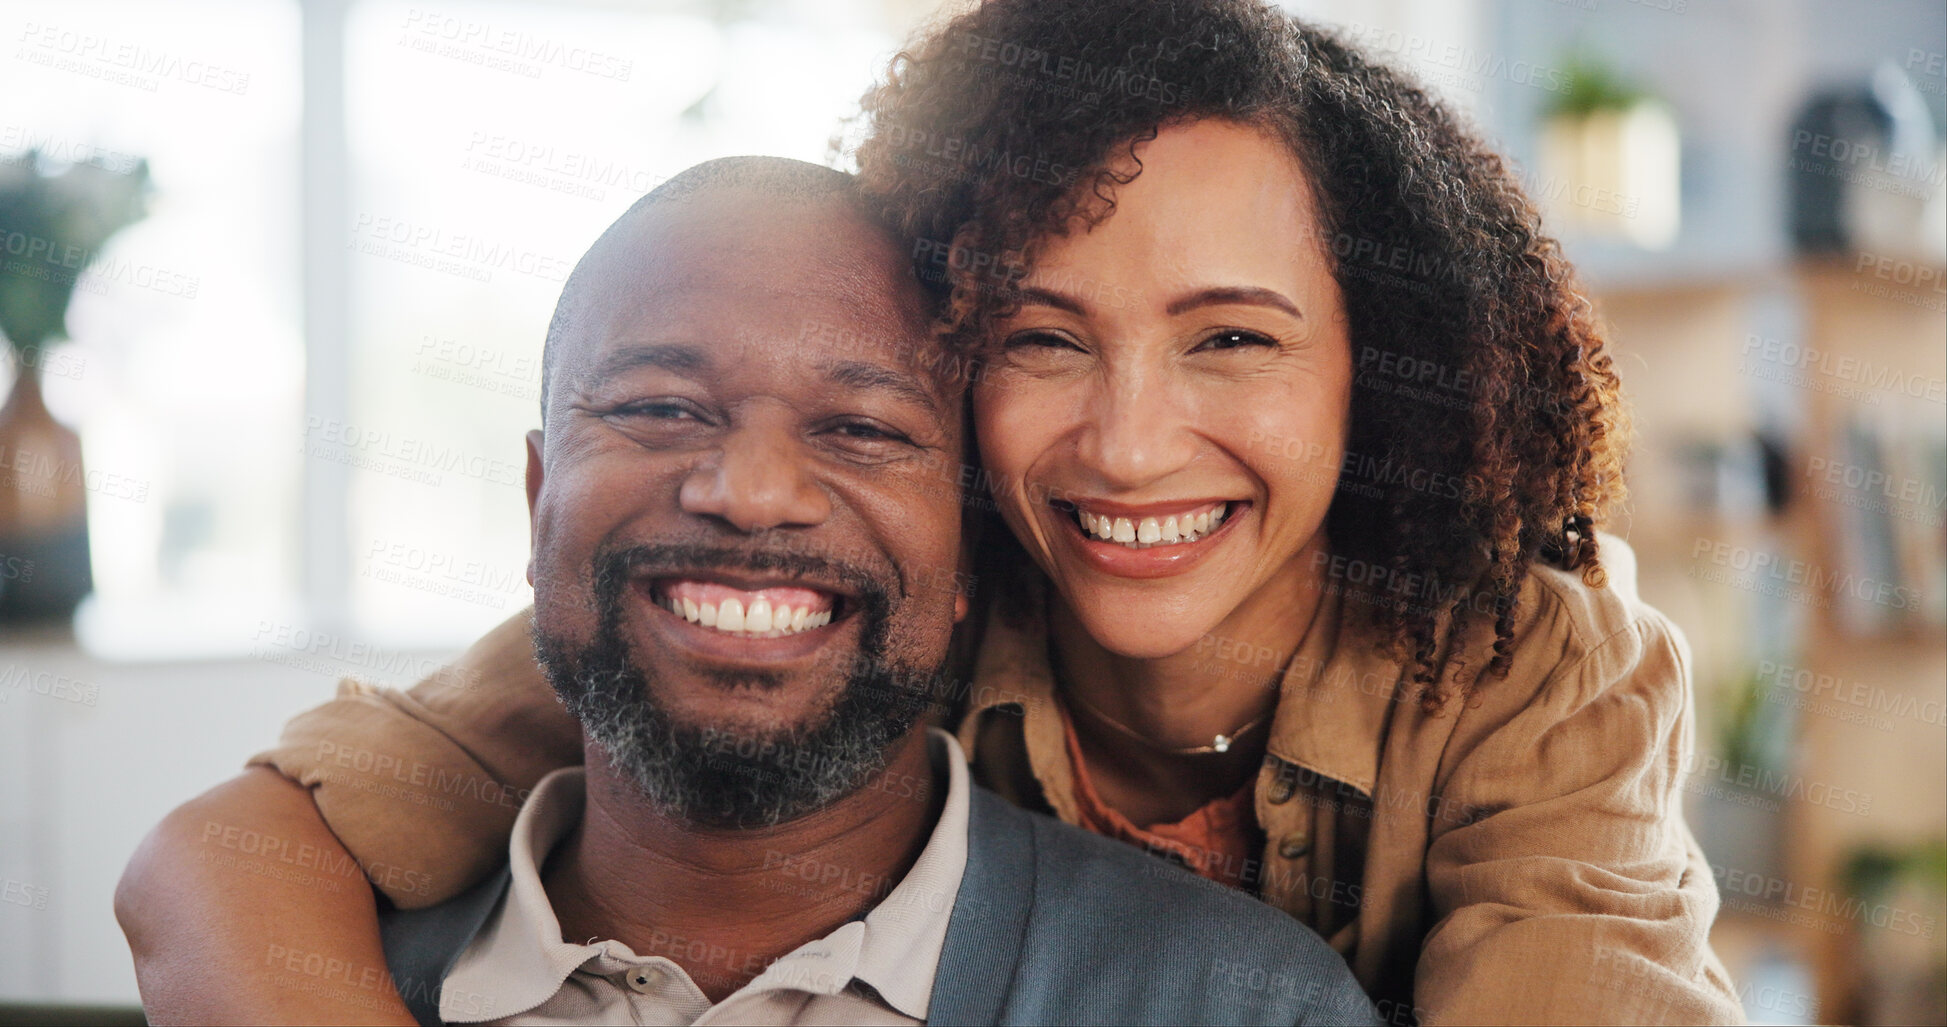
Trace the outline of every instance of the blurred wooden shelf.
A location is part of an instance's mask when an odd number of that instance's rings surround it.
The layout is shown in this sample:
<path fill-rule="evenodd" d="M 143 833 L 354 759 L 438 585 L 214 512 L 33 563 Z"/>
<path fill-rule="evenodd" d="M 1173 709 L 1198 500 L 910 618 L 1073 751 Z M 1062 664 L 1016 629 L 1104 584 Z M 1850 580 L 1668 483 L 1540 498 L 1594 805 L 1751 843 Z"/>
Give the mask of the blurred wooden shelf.
<path fill-rule="evenodd" d="M 1947 545 L 1947 533 L 1930 520 L 1901 525 L 1893 549 L 1863 550 L 1851 533 L 1877 518 L 1819 491 L 1812 459 L 1842 460 L 1846 426 L 1862 401 L 1880 416 L 1890 410 L 1926 431 L 1942 423 L 1937 383 L 1947 378 L 1947 305 L 1937 287 L 1947 276 L 1938 266 L 1848 258 L 1807 260 L 1678 282 L 1596 280 L 1596 300 L 1638 432 L 1628 471 L 1631 503 L 1612 523 L 1637 552 L 1641 595 L 1671 617 L 1691 640 L 1701 713 L 1699 748 L 1716 749 L 1725 686 L 1749 673 L 1753 638 L 1781 639 L 1794 665 L 1777 672 L 1813 674 L 1813 685 L 1775 690 L 1768 702 L 1790 706 L 1791 761 L 1778 809 L 1775 873 L 1800 894 L 1840 891 L 1839 868 L 1862 843 L 1904 844 L 1947 834 L 1947 631 L 1910 610 L 1870 609 L 1884 624 L 1866 632 L 1849 626 L 1849 601 L 1834 586 L 1782 600 L 1761 598 L 1764 582 L 1724 583 L 1709 572 L 1722 569 L 1697 547 L 1718 542 L 1802 562 L 1825 578 L 1855 570 L 1861 552 L 1893 553 L 1894 567 L 1923 588 L 1938 589 L 1923 563 L 1911 564 L 1913 538 Z M 1908 939 L 1848 915 L 1807 915 L 1797 907 L 1776 908 L 1727 890 L 1713 938 L 1741 986 L 1761 963 L 1775 976 L 1786 963 L 1808 968 L 1817 1005 L 1781 991 L 1778 1009 L 1753 1013 L 1782 1022 L 1837 1022 L 1872 1013 L 1864 992 L 1872 961 L 1898 957 Z M 1758 427 L 1760 390 L 1796 407 L 1785 470 L 1790 498 L 1783 511 L 1698 512 L 1687 454 L 1700 446 L 1746 444 Z M 1768 302 L 1776 315 L 1781 296 L 1795 297 L 1798 325 L 1790 339 L 1765 339 L 1753 311 Z M 1798 347 L 1782 365 L 1798 374 L 1788 385 L 1758 386 L 1760 350 Z"/>

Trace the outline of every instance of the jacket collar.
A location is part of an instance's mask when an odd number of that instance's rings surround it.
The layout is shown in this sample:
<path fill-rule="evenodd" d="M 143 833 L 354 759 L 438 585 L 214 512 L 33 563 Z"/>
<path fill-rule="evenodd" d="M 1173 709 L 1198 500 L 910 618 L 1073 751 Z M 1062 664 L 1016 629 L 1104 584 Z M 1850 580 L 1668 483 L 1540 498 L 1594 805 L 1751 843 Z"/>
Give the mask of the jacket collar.
<path fill-rule="evenodd" d="M 1318 775 L 1349 785 L 1371 799 L 1378 772 L 1380 749 L 1389 710 L 1401 676 L 1401 668 L 1384 654 L 1357 620 L 1349 625 L 1341 589 L 1328 587 L 1298 648 L 1282 673 L 1268 747 L 1269 754 Z"/>
<path fill-rule="evenodd" d="M 1358 622 L 1347 623 L 1343 598 L 1335 587 L 1324 595 L 1297 651 L 1283 670 L 1267 748 L 1272 756 L 1372 795 L 1384 729 L 1402 672 Z M 1034 596 L 1028 612 L 989 609 L 974 670 L 969 707 L 958 736 L 980 778 L 990 780 L 1030 770 L 1049 805 L 1064 822 L 1077 823 L 1072 772 L 1055 703 L 1055 687 L 1041 596 Z M 998 768 L 987 763 L 995 757 L 976 748 L 985 721 L 996 712 L 1020 717 L 1029 768 Z M 1223 673 L 1223 660 L 1212 660 L 1213 676 Z"/>

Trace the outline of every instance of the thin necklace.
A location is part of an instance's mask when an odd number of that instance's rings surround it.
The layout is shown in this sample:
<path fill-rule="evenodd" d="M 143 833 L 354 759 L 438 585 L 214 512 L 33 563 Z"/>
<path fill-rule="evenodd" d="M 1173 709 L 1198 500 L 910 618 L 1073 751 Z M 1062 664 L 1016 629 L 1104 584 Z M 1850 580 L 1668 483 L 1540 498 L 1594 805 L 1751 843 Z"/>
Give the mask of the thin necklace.
<path fill-rule="evenodd" d="M 1072 687 L 1062 691 L 1064 699 L 1089 712 L 1092 716 L 1120 732 L 1154 750 L 1173 755 L 1191 755 L 1227 752 L 1236 739 L 1267 721 L 1273 711 L 1267 711 L 1229 733 L 1218 733 L 1210 745 L 1185 748 L 1177 748 L 1162 746 L 1134 729 L 1121 723 L 1082 699 Z"/>

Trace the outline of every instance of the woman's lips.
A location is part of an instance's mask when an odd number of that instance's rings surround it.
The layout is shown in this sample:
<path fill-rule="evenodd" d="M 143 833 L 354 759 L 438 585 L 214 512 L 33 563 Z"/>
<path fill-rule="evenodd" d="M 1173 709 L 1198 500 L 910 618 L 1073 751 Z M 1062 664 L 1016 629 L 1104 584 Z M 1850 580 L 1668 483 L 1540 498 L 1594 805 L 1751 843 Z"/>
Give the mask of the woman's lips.
<path fill-rule="evenodd" d="M 1239 500 L 1214 500 L 1164 507 L 1135 508 L 1122 505 L 1074 502 L 1072 512 L 1056 508 L 1067 525 L 1066 542 L 1084 565 L 1104 573 L 1127 578 L 1157 578 L 1182 573 L 1199 563 L 1231 533 L 1232 524 L 1248 514 L 1253 504 Z M 1175 527 L 1175 541 L 1169 540 L 1170 527 Z"/>

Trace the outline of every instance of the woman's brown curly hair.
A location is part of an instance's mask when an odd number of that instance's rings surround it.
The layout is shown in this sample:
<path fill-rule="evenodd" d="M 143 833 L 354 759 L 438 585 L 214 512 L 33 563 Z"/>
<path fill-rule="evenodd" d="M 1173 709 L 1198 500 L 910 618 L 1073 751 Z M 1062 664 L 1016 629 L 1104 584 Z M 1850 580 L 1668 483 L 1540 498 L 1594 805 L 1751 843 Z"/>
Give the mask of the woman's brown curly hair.
<path fill-rule="evenodd" d="M 857 151 L 861 183 L 913 239 L 920 273 L 943 281 L 950 339 L 977 354 L 994 319 L 1008 312 L 1038 243 L 1112 214 L 1114 189 L 1141 172 L 1133 150 L 1167 124 L 1215 117 L 1261 128 L 1286 141 L 1307 173 L 1348 318 L 1355 370 L 1347 457 L 1326 525 L 1335 551 L 1373 591 L 1362 596 L 1394 659 L 1410 664 L 1419 699 L 1431 710 L 1445 702 L 1436 649 L 1441 619 L 1491 618 L 1495 642 L 1483 672 L 1503 677 L 1510 661 L 1516 596 L 1534 560 L 1577 571 L 1592 588 L 1604 583 L 1594 529 L 1620 494 L 1628 421 L 1591 307 L 1507 164 L 1419 85 L 1328 32 L 1247 0 L 991 0 L 927 32 L 894 60 L 888 78 L 863 101 L 869 132 Z M 1459 673 L 1464 691 L 1479 679 Z"/>

